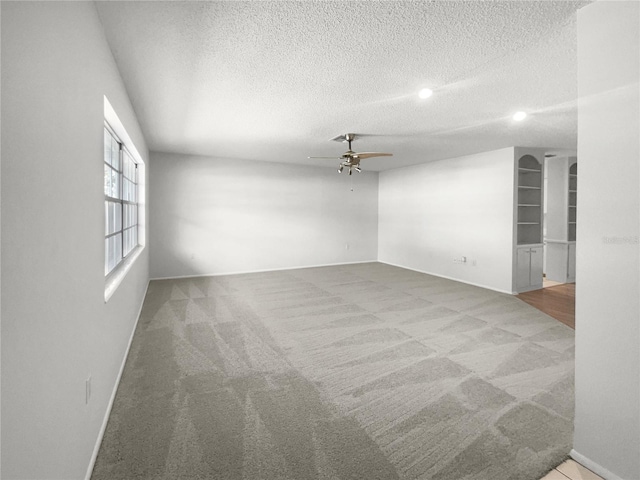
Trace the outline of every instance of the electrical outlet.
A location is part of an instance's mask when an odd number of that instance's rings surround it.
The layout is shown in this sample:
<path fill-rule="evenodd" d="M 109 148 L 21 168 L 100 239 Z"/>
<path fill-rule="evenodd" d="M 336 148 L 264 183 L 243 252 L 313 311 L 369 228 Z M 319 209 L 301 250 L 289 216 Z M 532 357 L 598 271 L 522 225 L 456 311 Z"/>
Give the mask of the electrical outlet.
<path fill-rule="evenodd" d="M 90 374 L 85 383 L 85 403 L 88 404 L 91 397 L 92 378 Z"/>

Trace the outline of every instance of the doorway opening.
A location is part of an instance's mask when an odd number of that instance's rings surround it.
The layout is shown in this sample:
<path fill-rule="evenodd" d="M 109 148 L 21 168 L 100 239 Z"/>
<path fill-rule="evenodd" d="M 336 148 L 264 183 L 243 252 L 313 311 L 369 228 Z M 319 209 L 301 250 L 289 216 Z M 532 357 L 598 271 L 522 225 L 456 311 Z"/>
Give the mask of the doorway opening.
<path fill-rule="evenodd" d="M 545 157 L 543 184 L 543 289 L 519 294 L 519 298 L 569 326 L 575 328 L 576 237 L 577 203 L 577 156 L 547 153 Z"/>

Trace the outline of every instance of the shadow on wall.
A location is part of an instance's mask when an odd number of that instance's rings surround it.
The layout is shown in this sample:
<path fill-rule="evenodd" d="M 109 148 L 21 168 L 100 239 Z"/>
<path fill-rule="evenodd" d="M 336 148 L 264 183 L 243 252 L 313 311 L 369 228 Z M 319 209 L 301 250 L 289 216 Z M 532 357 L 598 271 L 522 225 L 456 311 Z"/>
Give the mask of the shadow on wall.
<path fill-rule="evenodd" d="M 364 172 L 353 179 L 355 188 L 332 168 L 298 166 L 252 161 L 236 162 L 212 158 L 158 154 L 153 160 L 153 192 L 159 192 L 151 199 L 154 209 L 152 223 L 153 234 L 152 267 L 154 277 L 184 276 L 234 273 L 377 260 L 377 172 Z"/>

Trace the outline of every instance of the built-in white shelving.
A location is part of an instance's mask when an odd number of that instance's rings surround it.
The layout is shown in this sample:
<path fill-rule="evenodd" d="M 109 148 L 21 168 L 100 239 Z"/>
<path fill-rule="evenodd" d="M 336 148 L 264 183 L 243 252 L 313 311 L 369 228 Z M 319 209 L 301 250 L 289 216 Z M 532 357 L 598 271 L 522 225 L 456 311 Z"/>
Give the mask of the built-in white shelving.
<path fill-rule="evenodd" d="M 515 231 L 513 287 L 515 292 L 522 292 L 542 288 L 542 273 L 543 257 L 542 238 L 543 216 L 543 172 L 542 155 L 538 152 L 517 148 L 515 152 Z"/>
<path fill-rule="evenodd" d="M 524 155 L 517 162 L 517 245 L 534 244 L 538 244 L 542 242 L 542 186 L 543 182 L 542 171 L 542 166 L 536 158 L 531 155 Z"/>
<path fill-rule="evenodd" d="M 563 156 L 547 160 L 545 167 L 547 178 L 546 192 L 548 201 L 547 205 L 545 251 L 545 273 L 547 279 L 562 283 L 575 281 L 575 274 L 577 211 L 577 158 Z"/>
<path fill-rule="evenodd" d="M 573 163 L 569 168 L 569 173 L 568 177 L 569 183 L 568 189 L 569 193 L 568 204 L 568 241 L 576 241 L 577 200 L 577 163 Z"/>

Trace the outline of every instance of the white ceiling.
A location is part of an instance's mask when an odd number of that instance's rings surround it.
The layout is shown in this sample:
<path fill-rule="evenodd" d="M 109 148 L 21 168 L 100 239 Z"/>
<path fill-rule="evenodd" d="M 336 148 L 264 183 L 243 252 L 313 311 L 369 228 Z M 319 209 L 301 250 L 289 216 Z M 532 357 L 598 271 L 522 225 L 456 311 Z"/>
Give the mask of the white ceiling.
<path fill-rule="evenodd" d="M 97 2 L 107 37 L 150 149 L 158 151 L 336 167 L 337 161 L 307 159 L 309 155 L 340 155 L 347 147 L 327 140 L 348 132 L 381 134 L 356 140 L 353 150 L 394 152 L 394 156 L 363 160 L 364 169 L 381 170 L 511 146 L 543 147 L 559 153 L 576 149 L 576 10 L 589 1 L 514 1 L 329 1 L 169 2 L 163 1 Z M 517 124 L 510 117 L 518 109 L 530 113 L 526 120 Z M 425 86 L 434 90 L 433 97 L 421 101 L 416 93 Z"/>

